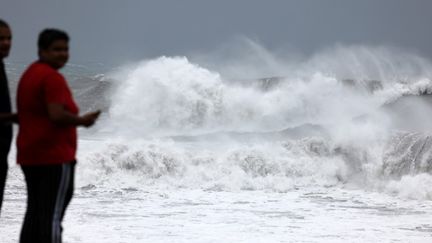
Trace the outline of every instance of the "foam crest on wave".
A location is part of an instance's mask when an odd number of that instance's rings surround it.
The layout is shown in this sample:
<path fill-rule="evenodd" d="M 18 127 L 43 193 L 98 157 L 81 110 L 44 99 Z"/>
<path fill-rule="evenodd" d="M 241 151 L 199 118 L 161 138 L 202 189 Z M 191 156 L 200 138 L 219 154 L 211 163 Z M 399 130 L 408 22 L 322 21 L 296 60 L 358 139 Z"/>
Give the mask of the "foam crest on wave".
<path fill-rule="evenodd" d="M 168 140 L 149 141 L 149 140 L 134 141 L 133 145 L 124 141 L 117 141 L 105 144 L 99 151 L 85 153 L 80 159 L 86 162 L 81 164 L 80 180 L 81 186 L 92 185 L 100 185 L 117 188 L 130 187 L 140 188 L 146 185 L 162 185 L 178 187 L 197 188 L 208 190 L 268 190 L 279 191 L 290 190 L 298 186 L 321 185 L 335 185 L 346 180 L 349 173 L 349 169 L 340 157 L 331 155 L 328 144 L 321 138 L 310 138 L 297 141 L 289 141 L 273 143 L 265 143 L 257 145 L 232 144 L 230 149 L 209 148 L 205 149 L 191 149 Z"/>
<path fill-rule="evenodd" d="M 406 145 L 399 145 L 407 148 L 403 151 L 394 151 L 400 148 L 389 145 L 385 148 L 373 146 L 366 148 L 355 145 L 345 145 L 335 144 L 326 139 L 318 137 L 253 144 L 232 143 L 226 146 L 215 144 L 203 148 L 195 144 L 180 144 L 172 140 L 136 140 L 132 142 L 120 139 L 100 144 L 98 148 L 90 147 L 81 154 L 78 178 L 78 187 L 85 189 L 119 189 L 144 190 L 148 186 L 224 191 L 249 190 L 264 190 L 283 192 L 302 187 L 333 187 L 366 188 L 397 195 L 406 198 L 432 200 L 432 191 L 428 185 L 432 179 L 428 155 L 419 155 L 423 159 L 422 166 L 417 167 L 406 164 L 406 158 L 421 139 L 412 134 L 405 137 Z M 405 171 L 406 165 L 410 169 Z"/>
<path fill-rule="evenodd" d="M 393 89 L 387 89 L 372 95 L 366 92 L 359 92 L 343 85 L 340 81 L 333 77 L 322 73 L 312 73 L 307 79 L 298 77 L 284 80 L 277 87 L 270 90 L 261 90 L 255 86 L 238 85 L 234 82 L 225 79 L 217 73 L 210 71 L 190 62 L 186 58 L 178 57 L 171 58 L 164 57 L 144 62 L 130 72 L 124 80 L 118 84 L 112 102 L 110 113 L 111 122 L 108 126 L 122 134 L 137 135 L 179 135 L 219 131 L 272 131 L 279 130 L 308 123 L 321 125 L 336 124 L 351 120 L 357 116 L 374 112 L 396 94 L 403 95 L 403 92 Z"/>

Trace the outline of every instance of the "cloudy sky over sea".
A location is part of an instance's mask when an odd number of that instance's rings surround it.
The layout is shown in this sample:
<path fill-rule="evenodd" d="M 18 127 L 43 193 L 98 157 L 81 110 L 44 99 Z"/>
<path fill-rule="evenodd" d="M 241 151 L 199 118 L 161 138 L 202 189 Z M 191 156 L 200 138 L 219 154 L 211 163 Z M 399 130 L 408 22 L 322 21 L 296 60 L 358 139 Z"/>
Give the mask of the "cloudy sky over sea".
<path fill-rule="evenodd" d="M 52 0 L 30 1 L 32 0 L 14 1 L 2 0 L 0 16 L 12 25 L 14 36 L 14 44 L 10 60 L 29 61 L 36 57 L 36 38 L 40 30 L 47 27 L 61 28 L 69 32 L 72 38 L 72 61 L 127 61 L 165 55 L 187 55 L 191 53 L 214 49 L 239 37 L 248 37 L 274 52 L 280 49 L 293 50 L 306 55 L 336 44 L 354 45 L 394 46 L 418 53 L 430 59 L 432 55 L 431 41 L 432 33 L 429 26 L 432 21 L 432 1 L 426 0 L 364 0 L 360 1 L 348 0 L 301 1 L 297 0 L 282 1 L 238 0 L 201 1 L 195 0 L 171 1 L 167 0 L 149 1 L 129 0 L 125 1 L 111 0 L 98 1 L 94 0 L 56 1 Z"/>

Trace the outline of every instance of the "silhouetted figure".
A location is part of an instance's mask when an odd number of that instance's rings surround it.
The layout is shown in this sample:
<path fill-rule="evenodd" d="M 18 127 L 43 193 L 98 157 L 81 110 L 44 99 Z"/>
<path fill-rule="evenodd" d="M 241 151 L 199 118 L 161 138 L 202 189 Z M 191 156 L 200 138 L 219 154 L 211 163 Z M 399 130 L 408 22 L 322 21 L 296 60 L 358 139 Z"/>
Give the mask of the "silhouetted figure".
<path fill-rule="evenodd" d="M 3 60 L 5 58 L 9 55 L 11 44 L 12 36 L 10 28 L 8 24 L 4 21 L 0 19 L 0 214 L 1 210 L 6 179 L 7 175 L 8 165 L 8 155 L 13 135 L 12 132 L 12 122 L 17 120 L 16 114 L 11 114 L 11 104 L 8 83 Z"/>

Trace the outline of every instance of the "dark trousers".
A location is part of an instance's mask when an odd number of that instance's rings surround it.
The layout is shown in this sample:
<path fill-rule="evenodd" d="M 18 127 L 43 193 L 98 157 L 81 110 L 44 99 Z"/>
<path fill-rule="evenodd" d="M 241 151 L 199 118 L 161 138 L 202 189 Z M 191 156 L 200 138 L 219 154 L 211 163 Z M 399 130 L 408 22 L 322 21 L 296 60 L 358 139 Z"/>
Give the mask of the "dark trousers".
<path fill-rule="evenodd" d="M 66 209 L 72 197 L 73 192 L 75 161 L 74 162 L 58 165 L 28 166 L 21 166 L 24 173 L 25 179 L 27 186 L 27 208 L 20 237 L 20 243 L 61 243 L 61 223 Z"/>
<path fill-rule="evenodd" d="M 1 216 L 1 211 L 4 193 L 5 186 L 8 168 L 8 156 L 10 145 L 10 141 L 3 141 L 0 137 L 0 214 Z"/>
<path fill-rule="evenodd" d="M 6 180 L 8 167 L 8 163 L 7 159 L 8 155 L 8 151 L 5 151 L 0 148 L 0 214 L 1 216 L 1 211 L 3 199 L 4 191 Z"/>

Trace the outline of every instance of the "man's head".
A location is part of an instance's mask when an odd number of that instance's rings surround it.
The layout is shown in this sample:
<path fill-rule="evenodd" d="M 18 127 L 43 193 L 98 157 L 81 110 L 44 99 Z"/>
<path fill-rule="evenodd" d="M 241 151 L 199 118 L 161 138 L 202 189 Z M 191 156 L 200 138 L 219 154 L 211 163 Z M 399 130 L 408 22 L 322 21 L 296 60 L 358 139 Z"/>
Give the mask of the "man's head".
<path fill-rule="evenodd" d="M 11 46 L 12 35 L 11 32 L 9 25 L 4 21 L 0 19 L 0 59 L 2 59 L 8 56 Z"/>
<path fill-rule="evenodd" d="M 39 59 L 44 62 L 56 69 L 58 69 L 64 66 L 68 60 L 69 56 L 69 37 L 66 32 L 60 30 L 54 29 L 44 29 L 39 35 L 38 43 L 38 47 Z"/>

